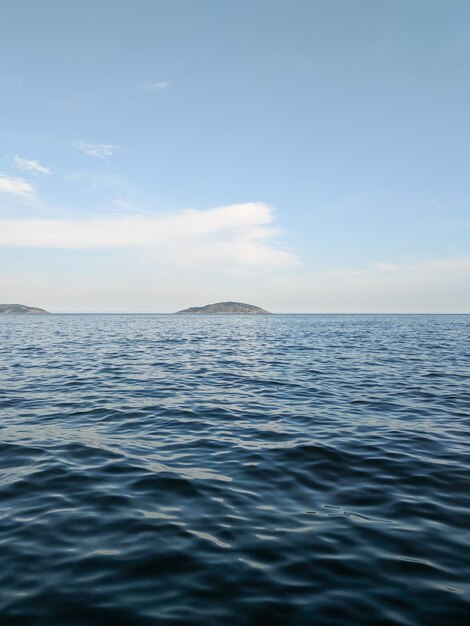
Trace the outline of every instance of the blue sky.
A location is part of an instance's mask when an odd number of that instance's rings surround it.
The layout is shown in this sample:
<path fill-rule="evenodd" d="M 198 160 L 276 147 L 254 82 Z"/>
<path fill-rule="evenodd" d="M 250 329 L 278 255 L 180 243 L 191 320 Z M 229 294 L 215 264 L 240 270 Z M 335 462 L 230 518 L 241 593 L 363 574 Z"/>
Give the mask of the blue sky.
<path fill-rule="evenodd" d="M 394 311 L 470 311 L 470 156 L 470 6 L 467 0 L 327 0 L 171 0 L 80 0 L 3 0 L 0 17 L 0 301 L 26 303 L 60 311 L 164 311 L 226 299 L 246 301 L 277 311 Z"/>

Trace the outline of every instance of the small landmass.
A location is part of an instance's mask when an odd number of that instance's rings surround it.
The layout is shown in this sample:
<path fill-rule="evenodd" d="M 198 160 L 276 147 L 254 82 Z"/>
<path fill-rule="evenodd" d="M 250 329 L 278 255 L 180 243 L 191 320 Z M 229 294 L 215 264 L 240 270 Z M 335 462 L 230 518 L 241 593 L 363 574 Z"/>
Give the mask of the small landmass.
<path fill-rule="evenodd" d="M 0 314 L 49 314 L 49 312 L 43 309 L 35 307 L 30 307 L 25 305 L 19 304 L 0 304 Z"/>
<path fill-rule="evenodd" d="M 269 312 L 259 307 L 245 303 L 235 302 L 220 302 L 211 304 L 200 307 L 191 307 L 177 312 L 177 314 L 197 314 L 195 315 L 204 314 L 248 314 L 252 315 L 269 314 Z"/>

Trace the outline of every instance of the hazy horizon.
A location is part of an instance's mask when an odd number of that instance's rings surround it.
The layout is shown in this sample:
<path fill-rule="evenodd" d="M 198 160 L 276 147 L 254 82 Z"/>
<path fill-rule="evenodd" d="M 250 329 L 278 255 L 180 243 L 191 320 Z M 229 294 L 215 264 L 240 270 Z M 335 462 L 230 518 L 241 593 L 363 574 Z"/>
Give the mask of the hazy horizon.
<path fill-rule="evenodd" d="M 266 314 L 271 315 L 349 315 L 353 316 L 370 315 L 386 316 L 401 315 L 453 315 L 457 316 L 461 315 L 468 316 L 470 313 L 463 311 L 448 312 L 442 311 L 374 311 L 315 311 L 278 310 L 274 311 L 268 310 Z M 79 310 L 57 309 L 55 310 L 46 310 L 47 313 L 58 315 L 172 315 L 180 312 L 182 310 L 123 310 Z M 235 315 L 247 315 L 243 313 L 212 313 L 207 315 L 221 317 Z M 7 304 L 19 305 L 24 305 L 24 303 L 4 303 Z M 25 306 L 35 307 L 34 305 L 26 304 Z"/>

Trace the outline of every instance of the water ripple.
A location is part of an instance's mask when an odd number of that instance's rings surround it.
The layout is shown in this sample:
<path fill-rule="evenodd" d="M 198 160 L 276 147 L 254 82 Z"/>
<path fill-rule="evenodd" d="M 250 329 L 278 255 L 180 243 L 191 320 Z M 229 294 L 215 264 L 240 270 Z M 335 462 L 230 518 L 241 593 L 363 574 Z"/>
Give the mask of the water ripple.
<path fill-rule="evenodd" d="M 68 315 L 40 317 L 11 316 L 0 321 L 0 624 L 11 625 L 253 625 L 460 625 L 470 621 L 470 466 L 470 382 L 469 316 L 321 316 L 217 317 Z"/>

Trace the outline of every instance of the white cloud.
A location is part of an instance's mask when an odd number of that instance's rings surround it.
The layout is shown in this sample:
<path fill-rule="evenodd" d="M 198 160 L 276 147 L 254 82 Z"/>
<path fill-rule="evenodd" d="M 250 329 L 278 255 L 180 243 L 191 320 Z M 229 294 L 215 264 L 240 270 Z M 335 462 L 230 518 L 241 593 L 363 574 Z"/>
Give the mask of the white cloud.
<path fill-rule="evenodd" d="M 121 150 L 118 146 L 111 144 L 93 144 L 87 143 L 81 140 L 73 141 L 73 145 L 80 150 L 85 153 L 96 158 L 104 158 L 108 156 L 113 156 L 116 152 Z"/>
<path fill-rule="evenodd" d="M 0 173 L 0 192 L 8 193 L 20 196 L 26 197 L 30 197 L 34 195 L 34 189 L 32 185 L 28 182 L 21 178 L 11 177 L 4 174 Z"/>
<path fill-rule="evenodd" d="M 14 161 L 14 165 L 16 168 L 28 171 L 31 171 L 43 174 L 50 174 L 50 169 L 40 164 L 36 161 L 22 158 L 15 154 Z"/>
<path fill-rule="evenodd" d="M 140 89 L 151 92 L 157 92 L 166 90 L 169 86 L 167 82 L 163 81 L 152 82 L 150 81 L 143 81 L 137 85 Z"/>
<path fill-rule="evenodd" d="M 117 216 L 76 220 L 42 220 L 34 219 L 12 220 L 0 220 L 0 245 L 66 249 L 142 248 L 152 260 L 174 266 L 201 266 L 234 268 L 247 267 L 269 268 L 290 266 L 297 263 L 295 256 L 276 247 L 273 239 L 279 231 L 272 226 L 273 216 L 270 206 L 260 203 L 246 203 L 226 206 L 204 211 L 187 210 L 172 214 L 153 216 Z"/>
<path fill-rule="evenodd" d="M 21 87 L 23 83 L 23 76 L 19 76 L 15 77 L 9 77 L 4 79 L 4 82 L 8 84 L 16 84 L 16 85 Z"/>
<path fill-rule="evenodd" d="M 400 270 L 400 266 L 399 265 L 387 262 L 380 262 L 372 265 L 372 269 L 374 269 L 379 272 L 396 272 Z"/>

